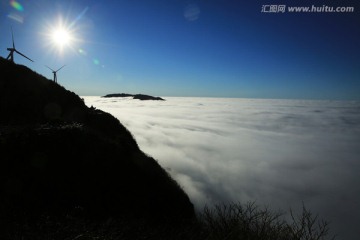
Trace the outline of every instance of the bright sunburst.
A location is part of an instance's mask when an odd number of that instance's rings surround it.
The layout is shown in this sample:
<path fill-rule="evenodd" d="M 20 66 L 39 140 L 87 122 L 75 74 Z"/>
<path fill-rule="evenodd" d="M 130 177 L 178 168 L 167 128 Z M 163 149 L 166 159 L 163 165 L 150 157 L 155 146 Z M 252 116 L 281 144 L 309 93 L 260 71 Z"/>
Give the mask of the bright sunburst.
<path fill-rule="evenodd" d="M 67 30 L 63 28 L 59 28 L 54 30 L 53 31 L 51 34 L 51 38 L 55 46 L 62 48 L 65 46 L 70 45 L 73 37 L 72 37 L 70 32 Z"/>
<path fill-rule="evenodd" d="M 74 23 L 70 23 L 59 16 L 57 23 L 47 22 L 44 28 L 43 34 L 45 42 L 45 47 L 61 55 L 65 54 L 68 50 L 72 50 L 76 52 L 77 45 L 80 40 L 78 36 L 79 34 L 79 30 L 77 26 L 76 28 Z"/>

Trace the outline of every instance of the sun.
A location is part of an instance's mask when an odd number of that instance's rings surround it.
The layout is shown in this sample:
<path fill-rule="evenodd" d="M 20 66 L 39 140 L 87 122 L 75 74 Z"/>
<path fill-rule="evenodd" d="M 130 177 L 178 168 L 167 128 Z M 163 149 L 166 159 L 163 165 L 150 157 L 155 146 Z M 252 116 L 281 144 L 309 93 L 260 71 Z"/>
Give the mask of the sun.
<path fill-rule="evenodd" d="M 76 45 L 79 41 L 78 35 L 77 33 L 78 29 L 74 27 L 74 24 L 70 24 L 66 21 L 59 17 L 57 23 L 51 22 L 44 22 L 44 29 L 41 33 L 44 38 L 45 42 L 44 46 L 48 49 L 50 49 L 57 53 L 62 55 L 68 51 L 66 50 L 74 50 L 76 47 Z"/>
<path fill-rule="evenodd" d="M 80 37 L 83 29 L 83 25 L 79 25 L 76 20 L 72 21 L 65 19 L 60 15 L 52 21 L 44 21 L 42 30 L 40 34 L 43 40 L 42 46 L 51 54 L 56 53 L 57 56 L 63 56 L 71 51 L 77 53 L 79 48 L 79 44 L 83 43 L 85 41 Z"/>
<path fill-rule="evenodd" d="M 61 49 L 66 46 L 68 46 L 70 45 L 73 38 L 71 35 L 71 34 L 72 33 L 64 28 L 60 27 L 58 28 L 53 30 L 51 34 L 51 39 L 54 45 L 60 48 Z"/>

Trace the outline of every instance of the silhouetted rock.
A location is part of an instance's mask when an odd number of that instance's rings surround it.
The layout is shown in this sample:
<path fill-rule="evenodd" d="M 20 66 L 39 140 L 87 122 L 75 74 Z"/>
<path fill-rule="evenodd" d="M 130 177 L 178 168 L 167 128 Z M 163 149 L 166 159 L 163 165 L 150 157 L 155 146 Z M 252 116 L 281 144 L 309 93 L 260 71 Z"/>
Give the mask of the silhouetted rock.
<path fill-rule="evenodd" d="M 164 101 L 164 99 L 160 97 L 155 97 L 147 95 L 141 94 L 136 94 L 135 96 L 134 94 L 134 99 L 145 100 L 159 100 Z"/>
<path fill-rule="evenodd" d="M 101 96 L 105 98 L 118 97 L 134 97 L 134 95 L 132 94 L 122 93 L 118 93 L 116 94 L 108 94 L 104 96 Z"/>
<path fill-rule="evenodd" d="M 10 214 L 22 214 L 39 215 L 45 212 L 54 214 L 68 212 L 78 209 L 81 214 L 88 216 L 135 216 L 152 219 L 194 217 L 193 206 L 188 197 L 180 187 L 156 161 L 142 152 L 131 134 L 118 120 L 108 113 L 87 107 L 79 96 L 44 77 L 23 66 L 15 64 L 0 58 L 0 142 L 0 214 L 3 218 Z"/>
<path fill-rule="evenodd" d="M 116 94 L 108 94 L 102 97 L 105 97 L 103 98 L 120 97 L 133 97 L 133 99 L 146 100 L 160 100 L 164 101 L 164 99 L 160 97 L 154 97 L 149 95 L 139 94 L 131 94 L 123 93 L 120 93 Z"/>

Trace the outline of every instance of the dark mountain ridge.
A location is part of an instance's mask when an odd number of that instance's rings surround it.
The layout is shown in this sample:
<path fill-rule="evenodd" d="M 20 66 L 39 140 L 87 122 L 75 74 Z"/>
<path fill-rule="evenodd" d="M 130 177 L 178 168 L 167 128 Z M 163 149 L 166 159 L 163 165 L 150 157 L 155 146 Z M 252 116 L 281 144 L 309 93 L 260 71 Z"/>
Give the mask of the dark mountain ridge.
<path fill-rule="evenodd" d="M 79 96 L 24 66 L 15 64 L 0 57 L 0 154 L 0 208 L 1 222 L 8 217 L 24 214 L 31 216 L 39 216 L 44 213 L 59 214 L 79 210 L 82 215 L 108 217 L 127 216 L 151 219 L 177 219 L 194 217 L 194 208 L 187 195 L 156 161 L 142 152 L 129 131 L 113 116 L 103 111 L 87 107 Z"/>

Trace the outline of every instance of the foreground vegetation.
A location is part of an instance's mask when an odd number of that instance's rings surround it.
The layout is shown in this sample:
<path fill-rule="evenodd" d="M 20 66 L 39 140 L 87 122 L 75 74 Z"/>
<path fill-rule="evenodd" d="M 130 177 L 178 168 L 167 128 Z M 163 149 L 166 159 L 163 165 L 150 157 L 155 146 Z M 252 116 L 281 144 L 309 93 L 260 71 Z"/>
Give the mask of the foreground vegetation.
<path fill-rule="evenodd" d="M 205 207 L 199 218 L 201 227 L 204 234 L 204 239 L 244 239 L 251 240 L 255 239 L 268 240 L 278 240 L 282 239 L 287 240 L 309 240 L 334 239 L 335 237 L 328 237 L 329 229 L 329 224 L 327 221 L 320 219 L 303 206 L 302 211 L 299 215 L 295 215 L 290 209 L 290 221 L 284 221 L 285 213 L 274 212 L 267 208 L 260 209 L 253 201 L 245 205 L 240 204 L 218 205 L 212 208 Z"/>
<path fill-rule="evenodd" d="M 27 219 L 25 220 L 9 223 L 8 218 L 7 232 L 3 232 L 1 239 L 55 239 L 70 240 L 83 239 L 123 240 L 130 239 L 175 239 L 230 240 L 244 239 L 249 240 L 316 240 L 335 239 L 329 236 L 329 225 L 326 221 L 319 219 L 317 215 L 313 215 L 309 210 L 304 207 L 299 215 L 296 215 L 290 211 L 290 221 L 284 221 L 285 213 L 274 212 L 267 208 L 259 208 L 255 203 L 251 202 L 243 205 L 239 203 L 218 205 L 211 207 L 206 207 L 197 215 L 196 219 L 189 220 L 173 219 L 166 219 L 154 221 L 149 221 L 149 219 L 143 219 L 127 217 L 125 218 L 111 218 L 103 219 L 85 218 L 81 216 L 81 209 L 76 209 L 71 213 L 59 217 L 43 215 L 35 221 Z"/>

